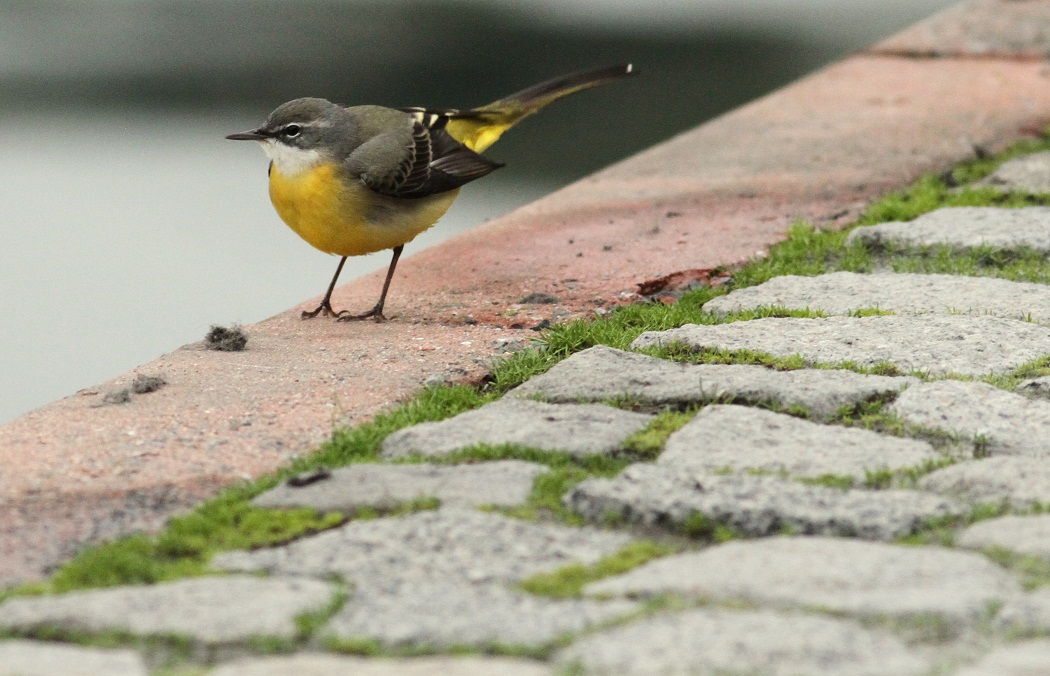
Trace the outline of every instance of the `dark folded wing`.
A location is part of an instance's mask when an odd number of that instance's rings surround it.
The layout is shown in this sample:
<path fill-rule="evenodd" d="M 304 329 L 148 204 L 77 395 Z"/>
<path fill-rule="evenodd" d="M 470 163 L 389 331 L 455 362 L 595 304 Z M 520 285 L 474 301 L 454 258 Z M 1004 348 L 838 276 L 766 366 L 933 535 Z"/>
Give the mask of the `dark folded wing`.
<path fill-rule="evenodd" d="M 455 189 L 487 174 L 504 165 L 481 156 L 455 140 L 444 128 L 450 117 L 458 111 L 442 111 L 418 108 L 402 109 L 414 118 L 411 140 L 405 145 L 403 159 L 396 170 L 382 177 L 363 175 L 362 180 L 373 190 L 385 195 L 404 198 L 419 198 Z"/>

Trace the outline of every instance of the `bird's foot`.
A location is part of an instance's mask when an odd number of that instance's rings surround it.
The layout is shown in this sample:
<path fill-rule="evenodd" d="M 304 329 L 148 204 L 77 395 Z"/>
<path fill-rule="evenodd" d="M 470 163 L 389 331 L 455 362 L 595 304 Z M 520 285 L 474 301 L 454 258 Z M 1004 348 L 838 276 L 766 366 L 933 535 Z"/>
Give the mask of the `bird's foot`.
<path fill-rule="evenodd" d="M 377 305 L 369 311 L 360 314 L 354 315 L 346 311 L 341 312 L 336 315 L 336 319 L 341 322 L 362 320 L 371 318 L 378 323 L 388 320 L 382 313 L 382 305 Z"/>
<path fill-rule="evenodd" d="M 347 311 L 339 312 L 334 311 L 329 301 L 326 298 L 317 308 L 312 311 L 303 311 L 301 314 L 301 319 L 305 320 L 314 318 L 320 314 L 326 317 L 339 317 Z"/>

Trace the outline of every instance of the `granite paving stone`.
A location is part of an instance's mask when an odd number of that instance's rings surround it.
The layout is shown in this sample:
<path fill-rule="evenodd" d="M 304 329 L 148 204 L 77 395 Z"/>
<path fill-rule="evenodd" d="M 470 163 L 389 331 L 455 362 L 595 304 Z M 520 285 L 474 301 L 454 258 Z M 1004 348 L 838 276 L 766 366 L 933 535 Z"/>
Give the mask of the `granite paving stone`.
<path fill-rule="evenodd" d="M 675 329 L 642 333 L 632 344 L 633 349 L 680 344 L 693 349 L 755 350 L 778 356 L 801 355 L 806 362 L 832 364 L 849 361 L 866 368 L 889 362 L 906 371 L 916 370 L 938 375 L 953 373 L 979 375 L 1008 372 L 1027 362 L 1050 353 L 1050 327 L 1024 322 L 987 316 L 919 315 L 915 316 L 891 316 L 804 318 L 766 318 L 719 325 L 686 325 Z"/>
<path fill-rule="evenodd" d="M 548 676 L 553 672 L 546 664 L 528 660 L 499 657 L 469 656 L 442 656 L 411 658 L 367 658 L 311 653 L 301 653 L 296 655 L 247 658 L 225 664 L 209 672 L 209 676 L 329 676 L 344 674 L 358 676 Z"/>
<path fill-rule="evenodd" d="M 1050 207 L 1003 208 L 991 207 L 948 207 L 926 213 L 909 222 L 891 222 L 857 228 L 848 235 L 847 243 L 860 242 L 873 247 L 920 247 L 932 245 L 942 245 L 961 250 L 985 247 L 1013 250 L 1027 248 L 1042 252 L 1050 252 Z"/>
<path fill-rule="evenodd" d="M 588 636 L 571 645 L 556 655 L 556 661 L 564 667 L 581 666 L 584 673 L 617 676 L 624 674 L 760 674 L 774 676 L 902 676 L 927 673 L 929 663 L 887 632 L 862 628 L 855 622 L 842 619 L 765 610 L 754 611 L 699 609 L 673 614 L 664 614 Z"/>
<path fill-rule="evenodd" d="M 638 609 L 638 603 L 623 601 L 597 601 L 586 599 L 555 600 L 512 590 L 500 584 L 476 584 L 424 580 L 404 583 L 380 584 L 358 586 L 344 608 L 321 630 L 324 635 L 344 639 L 373 639 L 388 648 L 430 646 L 445 648 L 460 646 L 480 648 L 497 644 L 539 648 L 549 644 L 563 634 L 578 632 L 592 626 L 621 617 Z"/>
<path fill-rule="evenodd" d="M 1023 456 L 998 456 L 979 460 L 962 462 L 935 471 L 921 478 L 918 485 L 921 489 L 942 494 L 974 504 L 984 503 L 1007 504 L 1015 509 L 1028 509 L 1035 503 L 1050 504 L 1050 463 L 1043 459 Z"/>
<path fill-rule="evenodd" d="M 891 396 L 918 380 L 911 377 L 886 377 L 833 369 L 780 371 L 754 365 L 684 364 L 604 346 L 594 346 L 570 356 L 545 373 L 530 379 L 508 394 L 514 397 L 539 397 L 550 403 L 575 403 L 583 401 L 600 401 L 624 397 L 650 405 L 688 405 L 713 401 L 769 404 L 782 408 L 801 405 L 816 419 L 831 419 L 842 407 Z"/>
<path fill-rule="evenodd" d="M 989 175 L 973 185 L 981 187 L 992 187 L 1004 192 L 1014 191 L 1036 193 L 1050 193 L 1050 151 L 1043 151 L 1014 158 L 1005 162 Z"/>
<path fill-rule="evenodd" d="M 630 466 L 613 479 L 595 478 L 583 481 L 564 497 L 565 504 L 591 521 L 604 523 L 611 519 L 688 531 L 695 527 L 698 513 L 706 525 L 724 525 L 745 536 L 765 536 L 789 530 L 802 534 L 855 536 L 872 539 L 887 540 L 913 533 L 928 520 L 961 514 L 963 508 L 951 500 L 917 491 L 895 490 L 845 490 L 816 485 L 807 485 L 778 477 L 705 473 L 643 463 Z"/>
<path fill-rule="evenodd" d="M 1012 643 L 998 648 L 987 654 L 976 663 L 954 672 L 954 676 L 1041 676 L 1046 673 L 1046 668 L 1050 661 L 1050 642 L 1044 639 Z"/>
<path fill-rule="evenodd" d="M 1015 388 L 1015 392 L 1032 398 L 1043 399 L 1050 399 L 1050 376 L 1043 376 L 1021 381 Z"/>
<path fill-rule="evenodd" d="M 956 539 L 959 546 L 976 549 L 1003 548 L 1016 553 L 1050 559 L 1050 514 L 1038 514 L 1034 515 L 1010 515 L 979 521 L 966 528 Z"/>
<path fill-rule="evenodd" d="M 141 635 L 172 634 L 186 636 L 207 644 L 233 643 L 257 636 L 293 638 L 297 632 L 295 617 L 305 612 L 319 610 L 332 600 L 335 589 L 331 584 L 315 580 L 227 576 L 189 579 L 149 586 L 134 586 L 76 592 L 50 596 L 11 598 L 0 605 L 0 629 L 17 632 L 43 627 L 55 627 L 68 631 L 95 633 L 115 630 Z"/>
<path fill-rule="evenodd" d="M 133 650 L 93 648 L 49 642 L 12 639 L 0 641 L 0 676 L 146 676 L 148 672 L 145 661 Z"/>
<path fill-rule="evenodd" d="M 888 409 L 909 423 L 930 428 L 937 428 L 962 437 L 979 441 L 982 453 L 993 455 L 1000 454 L 1044 457 L 1050 453 L 1050 402 L 1029 399 L 1021 395 L 1002 390 L 986 383 L 945 380 L 914 385 L 899 396 Z"/>
<path fill-rule="evenodd" d="M 328 476 L 301 486 L 286 481 L 277 487 L 258 496 L 251 503 L 257 507 L 285 509 L 307 507 L 323 512 L 339 512 L 351 514 L 364 507 L 387 509 L 424 497 L 437 497 L 442 505 L 471 506 L 487 505 L 508 507 L 522 504 L 529 496 L 536 476 L 549 470 L 546 465 L 514 460 L 457 465 L 402 464 L 396 465 L 362 463 L 331 470 Z"/>
<path fill-rule="evenodd" d="M 684 427 L 670 435 L 656 464 L 696 471 L 727 469 L 737 470 L 750 469 L 813 478 L 830 474 L 854 477 L 859 483 L 870 472 L 882 469 L 895 470 L 918 466 L 943 458 L 928 443 L 918 440 L 887 436 L 863 429 L 819 424 L 791 416 L 762 409 L 728 405 L 712 405 L 704 408 Z"/>
<path fill-rule="evenodd" d="M 1045 634 L 1050 630 L 1050 588 L 1043 587 L 1012 599 L 1005 604 L 995 618 L 994 625 L 998 630 L 1012 634 L 1038 633 Z"/>
<path fill-rule="evenodd" d="M 426 456 L 441 456 L 478 444 L 513 444 L 576 455 L 609 454 L 621 450 L 626 439 L 652 421 L 652 416 L 595 404 L 559 405 L 510 398 L 498 400 L 475 410 L 465 412 L 444 421 L 421 423 L 396 432 L 387 437 L 382 446 L 382 457 L 393 458 L 416 454 Z"/>
<path fill-rule="evenodd" d="M 863 274 L 842 271 L 818 276 L 782 275 L 756 286 L 735 290 L 728 294 L 708 301 L 702 308 L 719 316 L 763 306 L 818 310 L 834 315 L 849 315 L 859 309 L 874 308 L 898 314 L 962 314 L 987 315 L 1045 323 L 1050 320 L 1050 286 L 989 277 L 976 277 L 942 274 L 883 273 Z"/>
<path fill-rule="evenodd" d="M 319 576 L 341 575 L 359 587 L 387 584 L 394 580 L 417 580 L 466 581 L 472 583 L 520 580 L 536 573 L 549 571 L 574 562 L 589 564 L 617 551 L 632 539 L 626 534 L 549 524 L 533 523 L 469 509 L 448 507 L 404 516 L 351 522 L 339 528 L 295 541 L 283 547 L 244 552 L 229 552 L 213 558 L 213 566 L 222 569 Z"/>
<path fill-rule="evenodd" d="M 862 617 L 920 618 L 928 615 L 944 618 L 957 628 L 985 617 L 991 604 L 1006 602 L 1020 593 L 1019 583 L 1009 572 L 978 554 L 931 546 L 915 547 L 849 539 L 813 537 L 777 537 L 747 541 L 733 541 L 695 552 L 681 554 L 654 561 L 621 575 L 592 583 L 585 588 L 586 594 L 643 597 L 672 593 L 714 600 L 732 600 L 785 608 L 817 608 Z"/>

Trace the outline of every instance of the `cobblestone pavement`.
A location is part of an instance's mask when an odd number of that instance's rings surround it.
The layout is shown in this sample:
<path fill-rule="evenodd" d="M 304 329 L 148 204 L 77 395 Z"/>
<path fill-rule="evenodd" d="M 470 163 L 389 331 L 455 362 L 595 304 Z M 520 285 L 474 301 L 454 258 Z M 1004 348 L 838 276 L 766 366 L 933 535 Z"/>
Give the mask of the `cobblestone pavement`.
<path fill-rule="evenodd" d="M 883 272 L 779 278 L 711 300 L 704 309 L 719 315 L 766 306 L 819 311 L 813 318 L 767 318 L 641 334 L 632 349 L 673 344 L 684 350 L 750 350 L 800 358 L 811 367 L 785 372 L 751 365 L 691 365 L 599 345 L 576 354 L 496 402 L 445 421 L 415 425 L 385 439 L 382 463 L 342 467 L 301 486 L 281 485 L 254 501 L 269 508 L 309 507 L 352 514 L 436 497 L 439 508 L 360 520 L 275 548 L 223 553 L 212 561 L 216 575 L 162 584 L 11 598 L 0 605 L 0 674 L 146 674 L 182 648 L 189 674 L 633 674 L 656 673 L 1019 675 L 1050 671 L 1050 541 L 1050 380 L 1032 378 L 1009 390 L 984 381 L 1050 355 L 1050 288 L 999 279 Z M 544 464 L 515 460 L 453 465 L 396 463 L 403 456 L 438 458 L 479 443 L 513 443 L 580 457 L 622 455 L 626 439 L 653 423 L 655 410 L 691 408 L 700 412 L 668 438 L 658 458 L 628 465 L 616 476 L 583 480 L 562 496 L 564 504 L 591 525 L 532 522 L 509 515 L 550 471 Z M 888 223 L 855 230 L 849 240 L 878 249 L 913 246 L 1049 249 L 1050 208 L 945 208 L 906 224 Z M 670 554 L 588 584 L 574 597 L 531 594 L 521 582 L 539 574 L 595 564 L 643 538 L 670 543 Z M 839 411 L 879 403 L 898 425 L 895 434 L 845 426 Z M 1050 174 L 1050 157 L 1035 156 L 1010 162 L 986 183 L 1024 189 L 1034 170 Z M 844 362 L 920 375 L 873 375 L 832 367 Z M 615 400 L 632 402 L 641 414 L 606 405 Z M 124 648 L 97 647 L 106 637 Z"/>

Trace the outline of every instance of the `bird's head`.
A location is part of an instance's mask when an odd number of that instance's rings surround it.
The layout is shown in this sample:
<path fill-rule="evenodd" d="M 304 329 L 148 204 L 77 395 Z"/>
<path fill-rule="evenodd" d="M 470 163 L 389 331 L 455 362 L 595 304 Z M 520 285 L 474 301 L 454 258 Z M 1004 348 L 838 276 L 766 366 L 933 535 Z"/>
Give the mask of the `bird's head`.
<path fill-rule="evenodd" d="M 324 99 L 316 98 L 299 98 L 283 104 L 271 113 L 264 124 L 255 129 L 228 135 L 227 140 L 257 140 L 281 173 L 285 175 L 294 175 L 312 168 L 323 161 L 330 160 L 336 149 L 332 142 L 333 134 L 345 109 Z"/>

